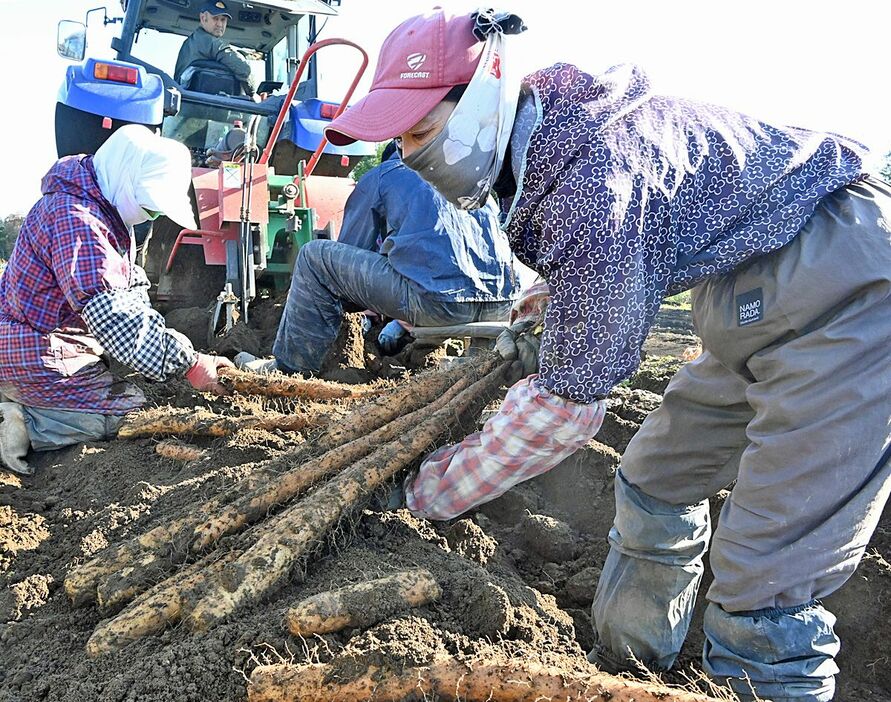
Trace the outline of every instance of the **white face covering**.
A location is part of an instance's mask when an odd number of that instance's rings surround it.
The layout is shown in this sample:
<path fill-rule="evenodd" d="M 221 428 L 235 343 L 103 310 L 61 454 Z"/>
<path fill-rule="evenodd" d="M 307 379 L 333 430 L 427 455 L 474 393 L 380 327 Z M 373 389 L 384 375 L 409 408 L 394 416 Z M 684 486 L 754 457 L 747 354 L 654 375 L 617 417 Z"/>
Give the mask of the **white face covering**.
<path fill-rule="evenodd" d="M 130 227 L 148 220 L 150 215 L 147 211 L 162 213 L 187 230 L 197 228 L 188 194 L 191 180 L 191 157 L 187 148 L 178 142 L 159 136 L 142 125 L 125 125 L 112 134 L 98 150 L 92 160 L 99 187 L 103 195 L 117 210 L 125 224 Z"/>
<path fill-rule="evenodd" d="M 416 171 L 451 203 L 464 210 L 477 209 L 485 203 L 502 167 L 515 116 L 519 92 L 519 81 L 512 79 L 509 69 L 510 61 L 505 60 L 505 42 L 503 33 L 497 31 L 488 35 L 478 66 L 463 95 L 438 136 L 403 160 L 406 165 Z"/>

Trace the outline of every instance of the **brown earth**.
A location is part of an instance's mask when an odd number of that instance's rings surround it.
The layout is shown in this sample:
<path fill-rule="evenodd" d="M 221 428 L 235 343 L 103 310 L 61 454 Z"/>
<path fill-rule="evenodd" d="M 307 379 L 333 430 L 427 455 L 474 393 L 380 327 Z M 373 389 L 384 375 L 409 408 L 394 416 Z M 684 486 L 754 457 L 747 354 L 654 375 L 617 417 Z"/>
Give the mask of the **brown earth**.
<path fill-rule="evenodd" d="M 657 406 L 666 382 L 696 338 L 674 314 L 651 334 L 642 371 L 610 396 L 608 417 L 598 439 L 545 475 L 521 485 L 484 507 L 451 523 L 432 523 L 370 502 L 272 598 L 199 635 L 177 627 L 96 660 L 85 655 L 86 640 L 103 617 L 94 605 L 73 609 L 60 586 L 69 570 L 105 547 L 182 514 L 252 470 L 261 460 L 282 454 L 302 436 L 250 429 L 223 439 L 193 441 L 209 453 L 206 459 L 183 464 L 158 457 L 151 439 L 86 444 L 35 456 L 36 477 L 24 480 L 0 471 L 0 680 L 0 701 L 245 701 L 246 677 L 258 662 L 321 661 L 356 667 L 384 659 L 406 667 L 421 666 L 437 653 L 467 658 L 498 654 L 558 661 L 568 669 L 580 662 L 593 637 L 588 610 L 607 549 L 606 537 L 614 516 L 612 481 L 621 453 L 647 413 Z M 891 644 L 888 625 L 891 615 L 891 515 L 886 513 L 860 569 L 826 604 L 839 618 L 837 630 L 843 641 L 838 699 L 891 702 Z M 441 601 L 392 616 L 367 630 L 354 629 L 304 640 L 290 636 L 283 625 L 286 608 L 311 594 L 417 567 L 428 568 L 443 588 Z M 196 394 L 180 382 L 163 385 L 144 385 L 154 403 L 203 407 L 237 414 L 294 408 L 297 403 L 236 397 L 219 399 Z M 344 338 L 348 349 L 333 365 L 374 373 L 374 357 L 349 329 Z M 695 667 L 701 645 L 701 601 L 680 663 Z M 394 375 L 406 370 L 390 360 Z"/>

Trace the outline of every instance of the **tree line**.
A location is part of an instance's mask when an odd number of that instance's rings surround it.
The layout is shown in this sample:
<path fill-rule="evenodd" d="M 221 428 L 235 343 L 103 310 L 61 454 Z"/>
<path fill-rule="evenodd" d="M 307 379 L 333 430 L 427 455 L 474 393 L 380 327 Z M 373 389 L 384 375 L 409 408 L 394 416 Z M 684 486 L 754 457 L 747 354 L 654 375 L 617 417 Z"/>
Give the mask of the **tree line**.
<path fill-rule="evenodd" d="M 24 219 L 24 215 L 20 214 L 9 214 L 0 221 L 0 259 L 8 260 L 15 244 L 15 242 Z"/>

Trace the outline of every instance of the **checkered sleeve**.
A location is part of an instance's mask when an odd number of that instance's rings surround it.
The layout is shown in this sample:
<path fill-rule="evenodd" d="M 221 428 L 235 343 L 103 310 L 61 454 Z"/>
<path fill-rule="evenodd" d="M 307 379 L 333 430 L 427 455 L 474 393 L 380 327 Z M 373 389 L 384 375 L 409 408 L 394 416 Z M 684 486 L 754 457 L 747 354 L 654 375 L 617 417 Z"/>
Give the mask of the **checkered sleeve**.
<path fill-rule="evenodd" d="M 599 431 L 605 412 L 605 404 L 602 400 L 591 404 L 576 403 L 551 393 L 537 384 L 537 375 L 532 375 L 513 386 L 508 393 L 499 412 L 487 421 L 482 431 L 469 436 L 460 444 L 444 447 L 432 453 L 422 464 L 417 475 L 407 479 L 405 489 L 407 507 L 418 516 L 439 520 L 450 519 L 499 496 L 515 485 L 548 471 L 589 441 Z"/>
<path fill-rule="evenodd" d="M 161 381 L 183 374 L 194 364 L 196 354 L 192 346 L 184 336 L 167 329 L 162 316 L 151 308 L 141 287 L 103 292 L 91 298 L 83 308 L 82 316 L 90 331 L 112 357 L 152 380 Z"/>

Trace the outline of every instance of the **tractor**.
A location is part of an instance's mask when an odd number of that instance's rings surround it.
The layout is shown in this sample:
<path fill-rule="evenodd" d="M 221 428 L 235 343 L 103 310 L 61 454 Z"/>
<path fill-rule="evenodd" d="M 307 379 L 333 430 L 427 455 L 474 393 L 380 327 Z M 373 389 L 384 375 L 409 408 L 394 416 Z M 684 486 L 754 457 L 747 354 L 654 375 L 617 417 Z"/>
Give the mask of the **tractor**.
<path fill-rule="evenodd" d="M 183 230 L 165 217 L 150 223 L 150 232 L 141 234 L 141 261 L 152 283 L 152 301 L 162 312 L 181 307 L 214 307 L 207 336 L 229 331 L 238 320 L 248 322 L 249 306 L 262 290 L 287 289 L 299 247 L 314 238 L 337 238 L 345 201 L 354 185 L 349 173 L 361 159 L 375 153 L 375 145 L 361 142 L 343 148 L 329 145 L 323 135 L 324 126 L 344 110 L 367 65 L 367 55 L 359 46 L 341 38 L 317 41 L 317 22 L 338 13 L 339 0 L 294 0 L 226 1 L 231 20 L 224 40 L 250 53 L 252 69 L 263 82 L 258 87 L 262 102 L 240 94 L 239 83 L 223 64 L 202 60 L 181 84 L 157 65 L 134 55 L 139 38 L 139 57 L 151 57 L 168 46 L 165 60 L 172 65 L 176 55 L 178 38 L 188 36 L 198 25 L 198 10 L 204 0 L 122 0 L 123 17 L 109 17 L 106 7 L 89 11 L 83 22 L 64 20 L 58 24 L 58 53 L 79 63 L 68 67 L 56 107 L 56 143 L 58 156 L 94 152 L 114 130 L 125 124 L 143 124 L 186 145 L 192 154 L 192 199 L 198 230 Z M 354 79 L 340 103 L 318 99 L 317 51 L 331 45 L 348 45 L 360 54 Z M 112 41 L 115 59 L 86 58 L 88 19 L 99 11 L 104 25 L 122 23 L 120 35 Z"/>

